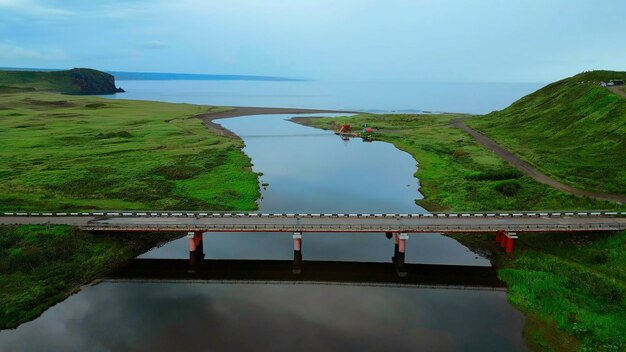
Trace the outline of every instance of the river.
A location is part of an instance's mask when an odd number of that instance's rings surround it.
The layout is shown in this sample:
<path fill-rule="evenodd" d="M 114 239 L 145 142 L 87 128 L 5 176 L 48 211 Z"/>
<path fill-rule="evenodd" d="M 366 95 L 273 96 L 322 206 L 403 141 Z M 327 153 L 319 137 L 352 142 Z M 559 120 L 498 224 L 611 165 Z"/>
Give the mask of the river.
<path fill-rule="evenodd" d="M 190 282 L 184 283 L 104 282 L 88 287 L 46 311 L 42 316 L 13 330 L 0 332 L 0 350 L 108 351 L 129 350 L 154 351 L 183 350 L 352 350 L 375 351 L 392 349 L 454 351 L 527 351 L 522 335 L 524 317 L 508 303 L 503 290 L 486 290 L 343 285 L 327 284 Z M 264 173 L 259 180 L 269 185 L 263 188 L 259 208 L 264 211 L 339 212 L 424 212 L 414 201 L 420 198 L 418 179 L 412 177 L 418 166 L 411 156 L 384 142 L 365 143 L 357 139 L 344 141 L 329 132 L 295 124 L 287 120 L 290 115 L 264 115 L 233 118 L 216 121 L 243 138 L 246 152 L 252 159 L 255 171 Z M 306 234 L 303 238 L 303 261 L 348 261 L 390 263 L 394 244 L 382 234 Z M 206 259 L 293 259 L 293 243 L 290 234 L 228 234 L 208 233 L 203 236 Z M 488 261 L 450 238 L 436 234 L 412 236 L 407 242 L 406 263 L 488 266 Z M 144 254 L 140 258 L 188 258 L 187 239 L 180 239 Z"/>

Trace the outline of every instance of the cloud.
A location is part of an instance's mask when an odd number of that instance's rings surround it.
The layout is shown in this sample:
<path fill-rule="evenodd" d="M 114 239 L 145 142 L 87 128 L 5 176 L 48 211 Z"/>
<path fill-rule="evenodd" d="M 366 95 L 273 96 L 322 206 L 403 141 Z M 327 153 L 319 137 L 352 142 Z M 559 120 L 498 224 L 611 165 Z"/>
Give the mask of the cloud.
<path fill-rule="evenodd" d="M 167 47 L 168 46 L 166 43 L 156 40 L 151 40 L 146 42 L 141 45 L 143 48 L 152 49 L 163 49 Z"/>
<path fill-rule="evenodd" d="M 7 60 L 24 60 L 47 61 L 57 61 L 70 59 L 67 53 L 62 50 L 57 48 L 41 51 L 0 43 L 0 59 Z"/>
<path fill-rule="evenodd" d="M 0 0 L 0 9 L 4 9 L 22 15 L 35 18 L 44 19 L 55 19 L 68 17 L 74 15 L 74 12 L 56 7 L 48 6 L 37 1 L 29 0 Z"/>

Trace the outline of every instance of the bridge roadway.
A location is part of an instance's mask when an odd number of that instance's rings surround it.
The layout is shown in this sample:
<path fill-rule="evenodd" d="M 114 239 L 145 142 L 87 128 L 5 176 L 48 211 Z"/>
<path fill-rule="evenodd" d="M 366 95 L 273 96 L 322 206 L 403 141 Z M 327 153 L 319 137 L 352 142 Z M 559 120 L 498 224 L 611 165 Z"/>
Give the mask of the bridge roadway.
<path fill-rule="evenodd" d="M 75 226 L 88 231 L 117 231 L 132 232 L 136 231 L 225 232 L 360 232 L 439 233 L 492 232 L 504 231 L 517 232 L 586 231 L 617 231 L 626 229 L 626 212 L 589 211 L 480 213 L 387 214 L 321 214 L 227 213 L 111 211 L 107 212 L 75 213 L 0 213 L 0 224 L 12 225 L 33 224 L 58 224 Z"/>

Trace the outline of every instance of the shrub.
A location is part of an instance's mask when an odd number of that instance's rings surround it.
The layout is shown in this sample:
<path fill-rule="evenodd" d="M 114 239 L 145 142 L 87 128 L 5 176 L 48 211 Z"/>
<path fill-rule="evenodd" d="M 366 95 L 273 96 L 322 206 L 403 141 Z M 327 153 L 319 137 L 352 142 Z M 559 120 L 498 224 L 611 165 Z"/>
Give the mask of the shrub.
<path fill-rule="evenodd" d="M 453 152 L 453 157 L 458 158 L 468 154 L 466 151 L 460 150 L 458 149 Z"/>
<path fill-rule="evenodd" d="M 117 132 L 99 133 L 98 133 L 95 138 L 102 139 L 106 139 L 119 137 L 117 138 L 130 138 L 131 134 L 127 131 L 121 131 Z"/>
<path fill-rule="evenodd" d="M 473 180 L 484 181 L 492 180 L 495 181 L 517 179 L 523 176 L 519 171 L 515 169 L 510 168 L 504 170 L 498 169 L 500 170 L 490 170 L 479 173 L 479 174 L 468 177 Z"/>
<path fill-rule="evenodd" d="M 522 186 L 518 183 L 514 181 L 510 181 L 508 182 L 504 182 L 500 183 L 495 186 L 495 190 L 502 194 L 506 196 L 514 196 L 518 192 L 521 187 Z"/>

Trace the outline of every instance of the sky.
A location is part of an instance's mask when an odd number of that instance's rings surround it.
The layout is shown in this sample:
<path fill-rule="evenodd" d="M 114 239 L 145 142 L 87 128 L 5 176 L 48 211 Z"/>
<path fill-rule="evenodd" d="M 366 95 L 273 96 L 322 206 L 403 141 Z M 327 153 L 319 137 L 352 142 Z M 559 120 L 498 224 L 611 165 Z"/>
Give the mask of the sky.
<path fill-rule="evenodd" d="M 548 82 L 593 69 L 626 70 L 626 0 L 620 0 L 331 0 L 98 0 L 0 0 L 0 67 L 61 68 L 83 67 L 119 71 L 265 75 L 332 81 L 484 82 Z"/>

